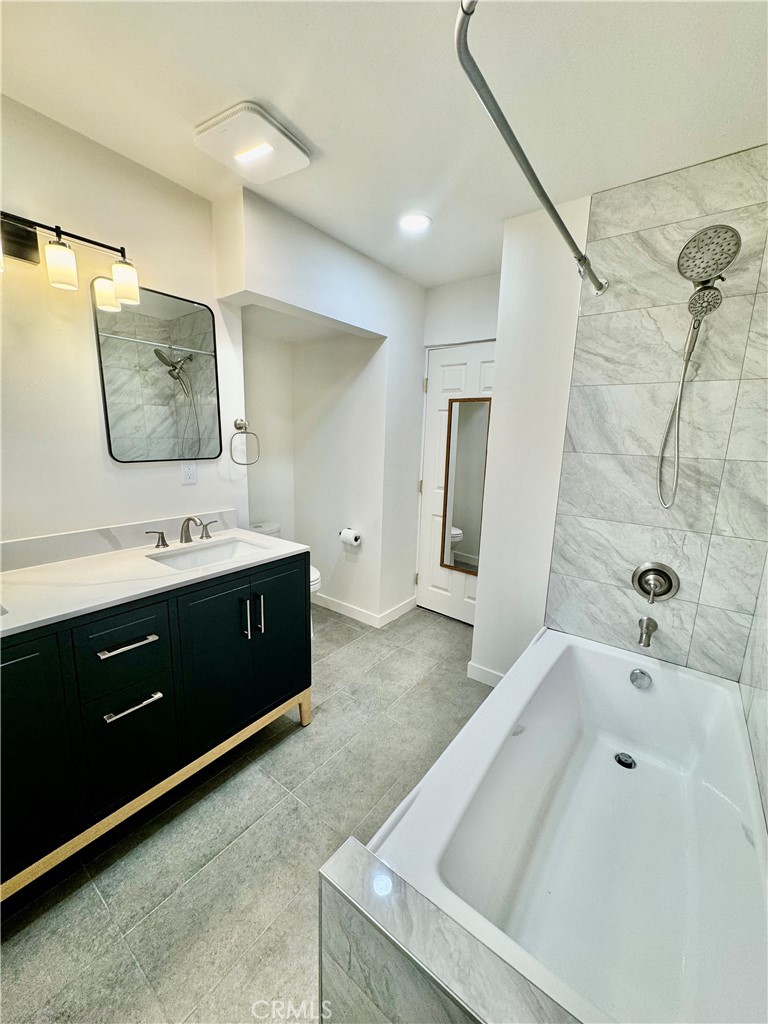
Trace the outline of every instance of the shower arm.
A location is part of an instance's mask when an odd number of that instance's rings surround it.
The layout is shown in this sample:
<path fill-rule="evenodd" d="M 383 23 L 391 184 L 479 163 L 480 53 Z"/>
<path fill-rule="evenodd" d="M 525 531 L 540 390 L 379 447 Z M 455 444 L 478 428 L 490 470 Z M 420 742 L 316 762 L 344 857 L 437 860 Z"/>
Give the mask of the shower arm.
<path fill-rule="evenodd" d="M 459 61 L 474 89 L 516 160 L 537 197 L 565 241 L 576 261 L 580 277 L 589 279 L 597 295 L 604 293 L 609 283 L 600 279 L 592 267 L 588 256 L 579 248 L 542 185 L 473 57 L 469 50 L 467 37 L 470 18 L 474 11 L 478 0 L 460 0 L 460 7 L 455 33 L 457 54 Z"/>

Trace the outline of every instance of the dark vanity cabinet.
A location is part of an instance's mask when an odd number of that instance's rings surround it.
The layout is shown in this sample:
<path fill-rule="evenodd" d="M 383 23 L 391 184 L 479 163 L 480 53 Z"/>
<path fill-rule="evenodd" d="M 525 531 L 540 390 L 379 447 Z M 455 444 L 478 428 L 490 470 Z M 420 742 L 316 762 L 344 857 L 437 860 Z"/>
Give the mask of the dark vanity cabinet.
<path fill-rule="evenodd" d="M 0 662 L 0 721 L 2 725 L 1 759 L 2 837 L 2 877 L 10 877 L 76 833 L 79 818 L 76 791 L 74 761 L 66 707 L 64 681 L 57 637 L 49 636 L 37 640 L 4 648 Z"/>
<path fill-rule="evenodd" d="M 215 745 L 264 712 L 297 692 L 296 681 L 305 681 L 299 690 L 309 685 L 309 647 L 304 626 L 308 613 L 308 589 L 305 566 L 296 562 L 279 562 L 244 579 L 240 578 L 213 586 L 179 599 L 179 615 L 187 729 L 191 752 L 196 756 Z"/>
<path fill-rule="evenodd" d="M 1 692 L 2 696 L 2 876 L 4 881 L 163 781 L 310 686 L 309 555 L 303 553 L 257 568 L 231 573 L 102 612 L 7 638 L 3 643 Z"/>

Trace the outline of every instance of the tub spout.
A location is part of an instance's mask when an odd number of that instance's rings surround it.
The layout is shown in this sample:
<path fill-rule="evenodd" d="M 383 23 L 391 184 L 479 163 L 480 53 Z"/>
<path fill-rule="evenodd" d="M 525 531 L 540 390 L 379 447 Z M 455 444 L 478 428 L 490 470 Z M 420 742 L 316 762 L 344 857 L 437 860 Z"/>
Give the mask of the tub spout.
<path fill-rule="evenodd" d="M 657 629 L 657 623 L 653 618 L 643 617 L 639 619 L 638 624 L 640 628 L 640 636 L 638 642 L 639 645 L 645 648 L 650 647 L 651 636 Z"/>

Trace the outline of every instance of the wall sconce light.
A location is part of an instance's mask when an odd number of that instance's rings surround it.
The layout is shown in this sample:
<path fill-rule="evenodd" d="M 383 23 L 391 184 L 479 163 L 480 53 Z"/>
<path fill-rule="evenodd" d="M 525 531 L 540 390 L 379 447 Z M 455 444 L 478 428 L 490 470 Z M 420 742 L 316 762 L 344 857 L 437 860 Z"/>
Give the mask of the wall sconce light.
<path fill-rule="evenodd" d="M 97 308 L 102 311 L 109 312 L 119 312 L 121 309 L 121 304 L 115 294 L 115 288 L 113 280 L 109 278 L 100 277 L 95 279 L 93 283 L 94 295 Z"/>
<path fill-rule="evenodd" d="M 78 279 L 76 258 L 73 250 L 61 237 L 60 231 L 57 231 L 57 237 L 47 243 L 44 250 L 49 284 L 56 288 L 73 291 L 78 289 Z"/>
<path fill-rule="evenodd" d="M 126 259 L 124 253 L 122 258 L 116 261 L 112 266 L 112 278 L 114 294 L 120 303 L 128 305 L 140 305 L 139 282 L 137 272 L 132 262 Z"/>
<path fill-rule="evenodd" d="M 0 236 L 2 243 L 0 250 L 0 267 L 2 267 L 2 253 L 9 257 L 36 264 L 40 263 L 38 231 L 42 231 L 56 236 L 43 247 L 49 283 L 54 287 L 66 290 L 78 290 L 78 273 L 75 253 L 65 238 L 102 250 L 117 254 L 119 258 L 112 265 L 112 279 L 100 278 L 97 293 L 101 295 L 106 305 L 98 304 L 99 308 L 111 311 L 119 310 L 121 304 L 135 305 L 140 303 L 138 274 L 134 265 L 126 256 L 125 248 L 114 246 L 64 230 L 58 225 L 52 226 L 0 210 Z M 106 288 L 107 284 L 111 285 L 111 291 Z"/>

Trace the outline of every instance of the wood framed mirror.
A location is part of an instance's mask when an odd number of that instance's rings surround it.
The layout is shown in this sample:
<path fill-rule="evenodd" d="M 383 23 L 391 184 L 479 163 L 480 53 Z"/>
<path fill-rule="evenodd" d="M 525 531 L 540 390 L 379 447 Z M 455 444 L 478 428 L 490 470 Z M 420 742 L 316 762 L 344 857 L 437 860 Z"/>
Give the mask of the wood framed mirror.
<path fill-rule="evenodd" d="M 441 544 L 441 567 L 473 575 L 478 574 L 480 539 L 488 436 L 491 406 L 491 397 L 449 399 L 448 407 L 442 535 Z"/>

